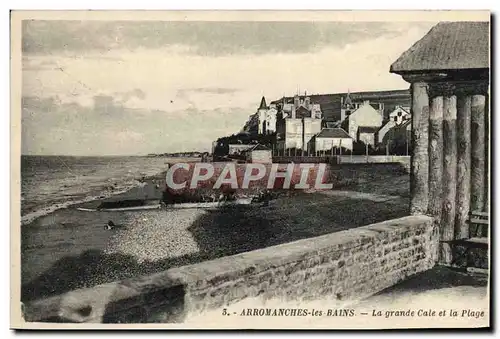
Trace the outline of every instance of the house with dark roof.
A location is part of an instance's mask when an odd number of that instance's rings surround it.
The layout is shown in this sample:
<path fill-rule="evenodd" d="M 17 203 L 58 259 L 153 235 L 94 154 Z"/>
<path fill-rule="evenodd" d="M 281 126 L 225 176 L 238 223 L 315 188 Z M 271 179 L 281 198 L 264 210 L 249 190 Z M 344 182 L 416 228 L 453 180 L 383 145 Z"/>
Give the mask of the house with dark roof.
<path fill-rule="evenodd" d="M 353 146 L 353 140 L 349 134 L 345 130 L 341 128 L 323 128 L 321 132 L 315 135 L 311 140 L 309 149 L 313 151 L 314 153 L 319 152 L 331 152 L 335 148 L 343 148 L 347 149 L 352 150 Z"/>

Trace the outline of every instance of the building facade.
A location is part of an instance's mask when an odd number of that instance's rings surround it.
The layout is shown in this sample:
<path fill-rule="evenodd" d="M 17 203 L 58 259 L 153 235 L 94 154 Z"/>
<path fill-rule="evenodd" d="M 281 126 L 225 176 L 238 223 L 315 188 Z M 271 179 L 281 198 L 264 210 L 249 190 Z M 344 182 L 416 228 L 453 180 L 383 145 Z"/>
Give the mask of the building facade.
<path fill-rule="evenodd" d="M 279 112 L 277 116 L 276 139 L 277 148 L 280 150 L 295 149 L 299 149 L 304 151 L 308 151 L 309 143 L 312 138 L 321 131 L 322 125 L 322 118 L 321 107 L 317 104 L 311 103 L 310 98 L 306 96 L 302 101 L 298 95 L 295 95 L 293 104 L 288 104 L 284 102 L 280 104 Z"/>
<path fill-rule="evenodd" d="M 397 106 L 389 115 L 389 121 L 394 121 L 395 125 L 399 125 L 411 119 L 410 111 L 410 107 L 405 107 Z"/>
<path fill-rule="evenodd" d="M 228 150 L 228 154 L 233 155 L 241 154 L 245 151 L 255 146 L 254 144 L 229 144 L 228 146 L 229 152 Z"/>
<path fill-rule="evenodd" d="M 256 113 L 250 116 L 248 120 L 244 126 L 241 132 L 246 132 L 254 135 L 258 134 L 262 135 L 271 134 L 276 132 L 277 110 L 276 104 L 272 104 L 268 106 L 266 102 L 264 95 L 261 99 L 261 101 Z"/>
<path fill-rule="evenodd" d="M 362 126 L 358 128 L 357 135 L 357 140 L 362 142 L 366 144 L 367 145 L 376 146 L 377 140 L 377 135 L 379 128 L 380 127 L 366 127 Z"/>
<path fill-rule="evenodd" d="M 411 104 L 411 97 L 409 89 L 402 89 L 400 90 L 372 91 L 323 94 L 311 94 L 299 96 L 299 100 L 305 100 L 306 97 L 309 97 L 310 101 L 320 106 L 322 115 L 323 122 L 335 122 L 345 120 L 345 112 L 342 114 L 343 109 L 346 110 L 345 103 L 350 101 L 351 105 L 351 113 L 364 103 L 367 99 L 374 108 L 382 113 L 384 120 L 388 118 L 389 113 L 393 111 L 396 106 L 409 107 Z M 283 97 L 272 102 L 276 104 L 285 104 L 285 110 L 290 110 L 295 99 L 292 95 L 292 97 Z"/>
<path fill-rule="evenodd" d="M 341 127 L 348 132 L 351 137 L 356 140 L 359 140 L 359 128 L 367 128 L 378 129 L 382 126 L 382 122 L 383 118 L 381 113 L 375 109 L 370 105 L 369 101 L 366 101 L 355 110 L 342 122 Z M 375 140 L 370 143 L 374 144 Z"/>

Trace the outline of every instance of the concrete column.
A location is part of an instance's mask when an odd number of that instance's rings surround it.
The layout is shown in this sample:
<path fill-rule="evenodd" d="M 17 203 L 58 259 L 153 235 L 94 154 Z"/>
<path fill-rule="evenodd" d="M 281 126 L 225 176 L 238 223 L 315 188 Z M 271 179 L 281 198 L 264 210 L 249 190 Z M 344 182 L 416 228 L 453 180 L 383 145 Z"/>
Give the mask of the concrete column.
<path fill-rule="evenodd" d="M 485 95 L 473 95 L 471 101 L 471 141 L 472 145 L 471 158 L 471 209 L 474 210 L 484 211 L 485 197 L 486 178 L 485 171 L 485 157 L 486 153 L 485 144 Z"/>
<path fill-rule="evenodd" d="M 443 206 L 441 224 L 441 240 L 448 241 L 454 239 L 454 234 L 456 191 L 457 155 L 457 133 L 456 129 L 457 109 L 457 100 L 455 95 L 451 94 L 447 94 L 444 98 L 443 103 L 444 108 L 443 117 L 443 197 Z M 452 258 L 452 254 L 449 246 L 445 244 L 442 248 L 441 255 L 441 261 L 447 264 L 451 263 Z"/>
<path fill-rule="evenodd" d="M 458 94 L 457 101 L 457 181 L 456 204 L 455 239 L 464 239 L 469 237 L 469 228 L 468 219 L 470 208 L 470 188 L 471 174 L 470 170 L 471 164 L 471 97 L 468 92 Z"/>
<path fill-rule="evenodd" d="M 411 85 L 412 91 L 412 129 L 413 151 L 411 163 L 411 169 L 410 190 L 411 194 L 410 211 L 412 215 L 419 214 L 426 214 L 428 209 L 429 196 L 429 165 L 428 150 L 429 138 L 428 134 L 429 116 L 429 100 L 427 90 L 427 84 L 424 82 L 416 82 Z"/>
<path fill-rule="evenodd" d="M 490 118 L 489 109 L 490 101 L 489 86 L 488 88 L 488 92 L 486 96 L 485 105 L 485 178 L 484 201 L 484 210 L 489 213 L 489 205 L 490 173 L 489 174 L 490 168 Z"/>
<path fill-rule="evenodd" d="M 429 122 L 429 207 L 428 211 L 431 216 L 433 216 L 435 221 L 440 222 L 442 209 L 442 194 L 443 160 L 443 96 L 436 96 L 431 99 Z"/>

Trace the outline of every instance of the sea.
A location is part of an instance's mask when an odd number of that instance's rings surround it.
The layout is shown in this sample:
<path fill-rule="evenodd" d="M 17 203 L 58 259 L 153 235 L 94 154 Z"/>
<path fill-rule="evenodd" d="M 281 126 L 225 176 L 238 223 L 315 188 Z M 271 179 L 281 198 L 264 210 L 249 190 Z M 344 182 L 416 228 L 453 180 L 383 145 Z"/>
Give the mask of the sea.
<path fill-rule="evenodd" d="M 86 156 L 81 157 L 73 156 L 36 156 L 22 155 L 21 160 L 21 220 L 23 225 L 33 221 L 37 218 L 48 214 L 58 209 L 67 207 L 74 204 L 90 201 L 124 192 L 140 184 L 141 179 L 158 174 L 168 169 L 168 158 L 160 157 L 132 156 L 108 156 L 104 157 Z"/>

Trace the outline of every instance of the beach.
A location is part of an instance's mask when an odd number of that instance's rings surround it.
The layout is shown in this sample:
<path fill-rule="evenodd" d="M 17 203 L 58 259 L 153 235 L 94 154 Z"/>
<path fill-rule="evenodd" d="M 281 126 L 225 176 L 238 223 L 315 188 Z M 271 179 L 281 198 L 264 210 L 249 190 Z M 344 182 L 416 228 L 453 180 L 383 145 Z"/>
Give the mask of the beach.
<path fill-rule="evenodd" d="M 169 163 L 198 161 L 198 158 L 140 157 L 94 157 L 22 156 L 22 173 L 21 192 L 21 279 L 24 292 L 26 284 L 34 286 L 39 283 L 38 277 L 55 265 L 64 265 L 63 259 L 87 254 L 85 261 L 92 262 L 87 256 L 105 249 L 113 233 L 104 229 L 104 225 L 110 220 L 118 224 L 127 224 L 130 216 L 123 212 L 101 212 L 97 213 L 78 211 L 79 207 L 96 208 L 104 201 L 114 201 L 137 198 L 155 201 L 161 198 L 165 172 Z M 63 272 L 60 277 L 54 277 L 41 283 L 40 291 L 44 291 L 42 295 L 59 293 L 59 285 L 69 286 L 67 288 L 93 283 L 83 282 L 83 278 L 78 279 L 77 275 L 86 275 L 84 268 L 82 272 L 77 269 L 79 273 L 70 278 L 77 281 L 69 283 Z"/>
<path fill-rule="evenodd" d="M 287 198 L 274 200 L 268 207 L 256 205 L 226 207 L 215 210 L 190 209 L 180 210 L 108 211 L 90 212 L 77 210 L 74 206 L 59 210 L 37 219 L 27 227 L 22 226 L 22 301 L 28 301 L 63 293 L 69 290 L 160 272 L 169 268 L 203 261 L 347 229 L 406 215 L 408 211 L 408 174 L 393 174 L 390 181 L 383 177 L 369 185 L 361 185 L 347 189 L 322 192 L 290 192 Z M 110 220 L 124 228 L 104 231 L 104 226 Z M 141 189 L 135 188 L 125 194 L 129 196 L 141 195 Z"/>

